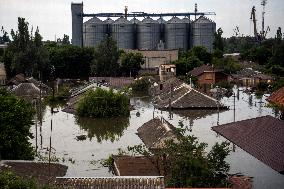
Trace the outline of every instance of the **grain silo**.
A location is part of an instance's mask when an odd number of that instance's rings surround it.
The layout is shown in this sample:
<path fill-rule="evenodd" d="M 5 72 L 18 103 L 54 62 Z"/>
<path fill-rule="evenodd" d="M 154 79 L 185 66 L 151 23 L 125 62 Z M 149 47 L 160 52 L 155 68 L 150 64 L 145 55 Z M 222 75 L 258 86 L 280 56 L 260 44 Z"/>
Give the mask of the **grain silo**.
<path fill-rule="evenodd" d="M 192 43 L 192 47 L 197 46 L 202 46 L 206 47 L 209 52 L 212 52 L 213 50 L 214 33 L 216 32 L 216 23 L 203 16 L 201 16 L 191 24 L 191 33 Z"/>
<path fill-rule="evenodd" d="M 183 21 L 177 17 L 173 17 L 168 21 L 166 22 L 165 27 L 165 48 L 168 49 L 178 49 L 187 50 L 188 48 L 188 39 L 187 24 Z"/>
<path fill-rule="evenodd" d="M 107 18 L 107 19 L 103 21 L 106 25 L 107 23 L 107 33 L 110 37 L 111 33 L 111 24 L 115 21 L 110 18 Z"/>
<path fill-rule="evenodd" d="M 139 49 L 156 50 L 159 42 L 160 40 L 160 26 L 158 22 L 149 17 L 147 17 L 137 24 L 137 48 Z"/>
<path fill-rule="evenodd" d="M 83 24 L 83 42 L 84 46 L 90 47 L 94 47 L 97 45 L 106 37 L 108 29 L 107 24 L 102 21 L 98 18 L 96 17 L 94 17 L 90 19 Z"/>
<path fill-rule="evenodd" d="M 165 41 L 164 30 L 165 25 L 166 21 L 161 17 L 158 19 L 157 20 L 160 25 L 160 41 L 161 39 L 163 43 Z"/>
<path fill-rule="evenodd" d="M 187 45 L 188 49 L 190 48 L 191 44 L 191 36 L 190 38 L 191 34 L 190 35 L 191 31 L 191 20 L 189 18 L 185 17 L 181 20 L 186 24 L 187 35 L 188 37 L 187 41 L 185 41 L 183 42 L 187 44 L 184 45 Z"/>
<path fill-rule="evenodd" d="M 121 17 L 119 18 L 111 24 L 111 35 L 113 38 L 113 39 L 117 41 L 117 44 L 118 48 L 123 49 L 133 49 L 134 47 L 134 25 L 129 21 L 123 17 Z"/>

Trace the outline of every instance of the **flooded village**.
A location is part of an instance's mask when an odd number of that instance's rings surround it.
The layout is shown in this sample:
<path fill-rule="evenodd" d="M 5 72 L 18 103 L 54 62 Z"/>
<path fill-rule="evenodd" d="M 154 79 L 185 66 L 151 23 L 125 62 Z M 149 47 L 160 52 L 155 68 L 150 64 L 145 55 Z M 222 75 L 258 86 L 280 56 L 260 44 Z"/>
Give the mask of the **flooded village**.
<path fill-rule="evenodd" d="M 216 23 L 208 18 L 216 12 L 199 12 L 196 3 L 194 12 L 153 14 L 142 12 L 129 12 L 127 5 L 122 13 L 99 13 L 89 14 L 83 11 L 83 3 L 71 3 L 72 40 L 66 35 L 54 41 L 43 41 L 38 29 L 29 31 L 29 23 L 19 16 L 17 32 L 11 31 L 11 40 L 3 28 L 0 53 L 0 188 L 14 188 L 30 188 L 142 188 L 158 189 L 169 188 L 189 188 L 282 189 L 284 185 L 284 69 L 283 58 L 284 43 L 280 27 L 275 38 L 266 37 L 267 31 L 255 31 L 255 36 L 242 36 L 235 29 L 236 35 L 229 38 L 222 37 L 222 28 L 216 29 Z M 252 23 L 256 22 L 254 6 L 250 13 Z M 261 0 L 263 9 L 267 2 Z"/>

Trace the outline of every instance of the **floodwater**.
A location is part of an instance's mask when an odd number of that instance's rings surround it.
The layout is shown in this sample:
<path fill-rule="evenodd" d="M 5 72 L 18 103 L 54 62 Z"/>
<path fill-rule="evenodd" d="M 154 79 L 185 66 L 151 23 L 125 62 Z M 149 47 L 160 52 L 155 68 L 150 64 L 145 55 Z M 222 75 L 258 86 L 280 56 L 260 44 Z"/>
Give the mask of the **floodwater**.
<path fill-rule="evenodd" d="M 225 97 L 220 101 L 227 106 L 231 106 L 229 110 L 220 112 L 216 111 L 194 110 L 180 111 L 176 111 L 172 113 L 155 109 L 154 108 L 149 98 L 142 97 L 132 98 L 130 103 L 134 105 L 135 109 L 131 111 L 129 118 L 107 119 L 96 119 L 76 118 L 74 115 L 63 112 L 59 108 L 57 113 L 52 115 L 49 107 L 44 108 L 42 127 L 38 123 L 31 129 L 35 137 L 32 142 L 34 146 L 38 146 L 38 152 L 44 157 L 40 158 L 45 160 L 48 156 L 48 150 L 51 142 L 51 153 L 52 159 L 68 166 L 68 168 L 66 176 L 80 177 L 97 176 L 112 176 L 108 169 L 100 164 L 99 160 L 107 158 L 111 154 L 116 154 L 118 148 L 126 149 L 126 147 L 143 143 L 136 134 L 138 128 L 144 123 L 155 117 L 163 117 L 176 126 L 179 121 L 183 121 L 184 125 L 188 128 L 187 134 L 196 136 L 200 142 L 204 142 L 208 143 L 208 150 L 217 142 L 226 141 L 226 139 L 216 134 L 210 127 L 226 123 L 268 115 L 279 117 L 279 112 L 271 108 L 267 107 L 266 94 L 259 100 L 253 95 L 246 94 L 240 91 L 238 95 L 237 90 L 234 104 L 234 97 L 227 98 Z M 266 189 L 267 188 L 280 189 L 284 188 L 284 176 L 275 171 L 238 147 L 231 143 L 231 149 L 233 150 L 227 159 L 231 166 L 230 173 L 241 173 L 253 177 L 254 184 L 254 188 Z M 78 140 L 77 136 L 86 136 L 85 140 Z"/>

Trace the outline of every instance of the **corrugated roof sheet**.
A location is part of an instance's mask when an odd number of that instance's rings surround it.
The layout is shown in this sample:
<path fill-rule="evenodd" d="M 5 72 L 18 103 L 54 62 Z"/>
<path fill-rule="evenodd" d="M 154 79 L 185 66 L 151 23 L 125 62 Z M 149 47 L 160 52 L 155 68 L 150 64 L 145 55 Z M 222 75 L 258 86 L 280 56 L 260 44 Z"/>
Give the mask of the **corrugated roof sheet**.
<path fill-rule="evenodd" d="M 154 160 L 150 157 L 142 156 L 114 156 L 114 163 L 116 171 L 115 171 L 117 176 L 158 176 L 160 175 L 158 170 L 157 168 L 152 161 Z"/>
<path fill-rule="evenodd" d="M 31 97 L 31 98 L 35 97 L 39 97 L 40 93 L 40 89 L 32 83 L 20 83 L 20 84 L 16 86 L 16 87 L 11 90 L 11 92 L 17 96 L 22 97 Z"/>
<path fill-rule="evenodd" d="M 167 140 L 172 140 L 170 139 L 176 140 L 177 138 L 176 134 L 174 130 L 175 127 L 165 120 L 163 118 L 162 122 L 159 118 L 155 118 L 145 123 L 140 127 L 138 129 L 138 135 L 144 143 L 149 149 L 160 149 L 164 147 L 166 139 Z"/>
<path fill-rule="evenodd" d="M 148 17 L 146 18 L 145 18 L 138 24 L 159 24 L 159 22 L 155 20 L 151 19 L 153 18 Z"/>
<path fill-rule="evenodd" d="M 272 94 L 267 100 L 272 103 L 282 106 L 284 106 L 284 85 L 283 87 L 276 91 L 277 92 L 272 93 Z"/>
<path fill-rule="evenodd" d="M 284 172 L 284 121 L 275 118 L 271 116 L 264 116 L 251 119 L 230 123 L 219 126 L 212 127 L 212 131 L 213 130 L 229 140 L 250 154 L 269 166 L 273 169 L 283 174 Z"/>
<path fill-rule="evenodd" d="M 171 24 L 180 23 L 184 23 L 180 18 L 176 17 L 172 17 L 171 19 L 166 22 L 166 24 Z"/>
<path fill-rule="evenodd" d="M 110 18 L 107 18 L 107 19 L 102 22 L 105 22 L 107 24 L 111 24 L 115 21 Z"/>
<path fill-rule="evenodd" d="M 215 22 L 208 18 L 204 16 L 200 16 L 199 18 L 192 22 L 197 23 L 215 23 Z"/>

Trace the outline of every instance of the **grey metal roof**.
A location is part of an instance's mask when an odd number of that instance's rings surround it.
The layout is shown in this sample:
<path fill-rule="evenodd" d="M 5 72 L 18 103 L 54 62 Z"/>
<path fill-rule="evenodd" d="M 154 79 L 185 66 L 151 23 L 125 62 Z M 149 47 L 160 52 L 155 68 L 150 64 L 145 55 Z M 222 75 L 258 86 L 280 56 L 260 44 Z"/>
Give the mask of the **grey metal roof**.
<path fill-rule="evenodd" d="M 188 18 L 186 17 L 181 20 L 185 23 L 191 23 L 191 20 Z"/>
<path fill-rule="evenodd" d="M 136 24 L 140 23 L 141 21 L 136 18 L 134 18 L 130 20 L 131 23 Z"/>
<path fill-rule="evenodd" d="M 158 21 L 151 19 L 153 18 L 148 17 L 144 19 L 138 24 L 158 24 L 159 22 Z"/>
<path fill-rule="evenodd" d="M 162 24 L 166 23 L 166 22 L 161 16 L 158 20 L 157 18 L 158 23 Z"/>
<path fill-rule="evenodd" d="M 110 18 L 108 18 L 102 22 L 104 22 L 105 23 L 107 24 L 111 24 L 115 21 Z"/>
<path fill-rule="evenodd" d="M 88 24 L 105 24 L 103 21 L 96 17 L 94 17 L 90 19 L 84 23 L 85 25 Z"/>
<path fill-rule="evenodd" d="M 176 17 L 172 17 L 171 19 L 166 22 L 166 24 L 171 24 L 180 23 L 184 23 L 180 18 Z"/>
<path fill-rule="evenodd" d="M 121 17 L 119 18 L 112 23 L 113 24 L 133 24 L 125 18 L 123 17 Z"/>
<path fill-rule="evenodd" d="M 208 18 L 204 16 L 200 16 L 199 18 L 192 22 L 197 23 L 215 23 L 215 22 Z"/>

